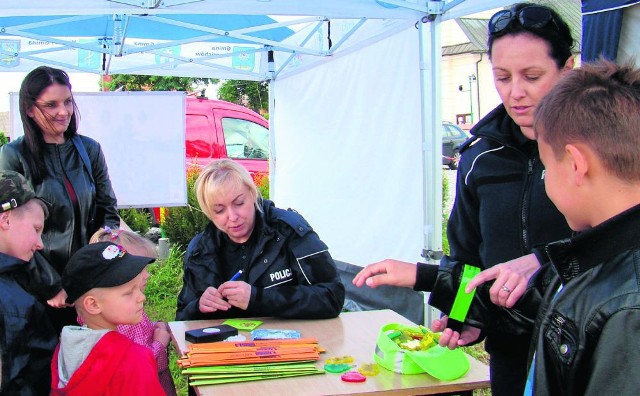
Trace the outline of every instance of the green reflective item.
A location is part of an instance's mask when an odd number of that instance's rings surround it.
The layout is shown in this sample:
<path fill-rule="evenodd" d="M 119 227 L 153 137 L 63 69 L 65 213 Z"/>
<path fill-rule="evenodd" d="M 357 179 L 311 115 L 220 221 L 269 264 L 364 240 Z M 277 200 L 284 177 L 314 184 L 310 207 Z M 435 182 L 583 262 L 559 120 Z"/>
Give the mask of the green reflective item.
<path fill-rule="evenodd" d="M 469 282 L 480 272 L 480 268 L 465 264 L 461 280 L 449 317 L 460 322 L 464 322 L 473 299 L 475 293 L 475 289 L 468 293 L 464 291 Z"/>
<path fill-rule="evenodd" d="M 352 366 L 348 364 L 325 364 L 324 366 L 324 370 L 331 373 L 342 373 L 351 369 Z"/>
<path fill-rule="evenodd" d="M 406 329 L 421 331 L 416 327 L 410 327 L 395 323 L 391 323 L 382 327 L 379 333 L 374 358 L 377 364 L 388 370 L 403 374 L 417 374 L 426 373 L 438 379 L 447 381 L 454 380 L 461 377 L 469 370 L 470 364 L 468 359 L 461 349 L 450 350 L 437 345 L 425 350 L 410 351 L 401 348 L 388 336 L 394 332 Z"/>

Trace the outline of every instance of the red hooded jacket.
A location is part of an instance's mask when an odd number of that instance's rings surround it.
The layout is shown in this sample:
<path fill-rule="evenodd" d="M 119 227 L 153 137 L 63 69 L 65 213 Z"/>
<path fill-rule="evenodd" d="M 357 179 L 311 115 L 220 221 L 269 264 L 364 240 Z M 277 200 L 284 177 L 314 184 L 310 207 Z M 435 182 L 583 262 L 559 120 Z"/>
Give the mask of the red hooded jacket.
<path fill-rule="evenodd" d="M 98 341 L 84 361 L 73 374 L 67 386 L 59 389 L 58 357 L 61 345 L 57 345 L 51 365 L 52 377 L 51 396 L 81 396 L 92 395 L 137 396 L 141 395 L 158 396 L 165 394 L 159 382 L 157 367 L 155 360 L 150 350 L 137 344 L 115 331 L 111 331 L 106 334 Z"/>

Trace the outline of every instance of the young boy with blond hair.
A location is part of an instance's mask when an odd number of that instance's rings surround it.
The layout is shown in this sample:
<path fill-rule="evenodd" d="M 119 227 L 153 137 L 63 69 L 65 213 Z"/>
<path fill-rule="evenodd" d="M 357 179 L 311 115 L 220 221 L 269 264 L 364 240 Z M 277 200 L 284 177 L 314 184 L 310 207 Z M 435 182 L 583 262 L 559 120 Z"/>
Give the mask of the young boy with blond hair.
<path fill-rule="evenodd" d="M 541 157 L 546 169 L 545 180 L 546 192 L 576 233 L 574 237 L 546 245 L 553 267 L 555 274 L 545 296 L 536 324 L 535 352 L 525 395 L 629 395 L 638 393 L 640 378 L 636 371 L 640 364 L 640 350 L 636 341 L 640 330 L 640 154 L 640 70 L 602 60 L 569 72 L 543 99 L 537 108 L 534 125 Z"/>
<path fill-rule="evenodd" d="M 174 383 L 168 365 L 169 361 L 167 349 L 170 341 L 170 335 L 167 323 L 159 321 L 153 323 L 144 310 L 141 321 L 136 324 L 122 324 L 117 326 L 116 330 L 138 344 L 149 348 L 152 352 L 157 363 L 159 380 L 167 396 L 175 396 L 176 392 Z M 91 238 L 89 243 L 106 242 L 112 242 L 122 247 L 131 254 L 147 257 L 156 258 L 157 254 L 156 245 L 150 240 L 132 231 L 124 230 L 113 230 L 108 227 L 104 227 L 95 232 Z M 143 269 L 143 292 L 149 275 L 147 271 Z"/>
<path fill-rule="evenodd" d="M 19 173 L 12 171 L 0 171 L 0 350 L 2 366 L 0 381 L 0 395 L 48 395 L 49 391 L 48 377 L 51 358 L 57 342 L 57 335 L 45 312 L 45 307 L 23 288 L 28 282 L 27 268 L 34 252 L 43 248 L 41 237 L 48 211 L 48 204 L 37 196 L 28 181 Z"/>
<path fill-rule="evenodd" d="M 62 284 L 67 293 L 67 303 L 74 305 L 77 312 L 85 326 L 65 326 L 62 331 L 60 343 L 51 362 L 51 395 L 69 396 L 94 394 L 126 396 L 131 395 L 165 395 L 158 378 L 156 362 L 151 351 L 145 347 L 137 344 L 115 330 L 118 325 L 139 323 L 142 317 L 145 298 L 143 292 L 144 270 L 155 258 L 132 255 L 120 246 L 110 242 L 100 242 L 82 247 L 71 257 L 62 275 Z"/>

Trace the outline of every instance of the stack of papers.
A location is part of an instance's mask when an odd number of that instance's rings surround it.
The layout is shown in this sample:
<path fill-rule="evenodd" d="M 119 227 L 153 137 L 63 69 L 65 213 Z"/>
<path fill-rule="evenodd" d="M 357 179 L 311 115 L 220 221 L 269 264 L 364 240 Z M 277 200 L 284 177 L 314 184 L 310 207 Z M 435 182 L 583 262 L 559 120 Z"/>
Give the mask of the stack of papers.
<path fill-rule="evenodd" d="M 297 339 L 263 340 L 240 342 L 221 342 L 190 344 L 186 355 L 177 362 L 184 369 L 182 373 L 189 376 L 189 384 L 193 386 L 224 383 L 249 381 L 325 373 L 324 370 L 316 368 L 313 362 L 320 359 L 320 352 L 324 351 L 318 346 L 317 339 L 313 338 L 301 338 Z"/>
<path fill-rule="evenodd" d="M 325 370 L 317 369 L 313 363 L 272 363 L 270 364 L 249 364 L 226 366 L 192 367 L 182 371 L 184 374 L 189 376 L 189 385 L 197 386 L 230 383 L 241 382 L 308 375 L 320 374 L 324 374 Z"/>

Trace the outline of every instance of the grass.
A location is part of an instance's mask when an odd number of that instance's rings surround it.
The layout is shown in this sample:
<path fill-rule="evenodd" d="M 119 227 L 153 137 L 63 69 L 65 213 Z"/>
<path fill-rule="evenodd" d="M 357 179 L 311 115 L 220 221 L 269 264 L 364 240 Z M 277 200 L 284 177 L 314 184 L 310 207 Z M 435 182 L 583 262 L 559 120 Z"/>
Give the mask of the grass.
<path fill-rule="evenodd" d="M 170 248 L 169 257 L 163 260 L 158 260 L 155 265 L 149 266 L 150 277 L 145 292 L 147 299 L 145 308 L 148 315 L 153 321 L 163 321 L 167 322 L 175 320 L 175 315 L 177 303 L 177 296 L 181 289 L 182 285 L 182 275 L 183 271 L 182 262 L 184 251 L 180 246 Z M 169 349 L 169 367 L 179 396 L 188 396 L 188 387 L 184 376 L 180 373 L 180 369 L 176 363 L 178 355 L 172 343 Z"/>

